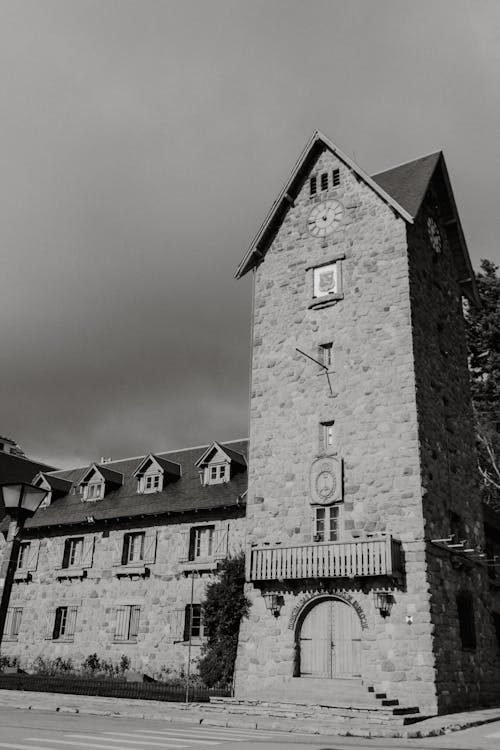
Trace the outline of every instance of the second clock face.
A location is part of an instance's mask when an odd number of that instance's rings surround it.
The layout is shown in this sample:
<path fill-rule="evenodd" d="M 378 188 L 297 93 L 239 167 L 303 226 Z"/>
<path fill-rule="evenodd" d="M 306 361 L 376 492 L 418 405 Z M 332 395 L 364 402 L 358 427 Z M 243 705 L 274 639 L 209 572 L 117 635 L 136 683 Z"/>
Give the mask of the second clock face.
<path fill-rule="evenodd" d="M 314 206 L 309 215 L 308 222 L 308 229 L 310 234 L 315 237 L 324 237 L 330 234 L 340 223 L 344 214 L 344 207 L 339 201 L 333 200 L 324 201 Z"/>

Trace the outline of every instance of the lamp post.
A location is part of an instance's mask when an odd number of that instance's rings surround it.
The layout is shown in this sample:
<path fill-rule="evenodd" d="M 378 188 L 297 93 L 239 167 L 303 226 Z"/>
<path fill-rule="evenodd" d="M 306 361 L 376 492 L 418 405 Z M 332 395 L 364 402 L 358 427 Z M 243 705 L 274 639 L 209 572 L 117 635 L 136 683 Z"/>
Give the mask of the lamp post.
<path fill-rule="evenodd" d="M 2 492 L 5 509 L 10 519 L 6 544 L 0 566 L 0 589 L 1 593 L 0 606 L 0 649 L 2 643 L 3 635 L 12 586 L 19 553 L 20 539 L 25 520 L 35 512 L 48 493 L 48 491 L 25 482 L 14 483 L 1 485 Z"/>

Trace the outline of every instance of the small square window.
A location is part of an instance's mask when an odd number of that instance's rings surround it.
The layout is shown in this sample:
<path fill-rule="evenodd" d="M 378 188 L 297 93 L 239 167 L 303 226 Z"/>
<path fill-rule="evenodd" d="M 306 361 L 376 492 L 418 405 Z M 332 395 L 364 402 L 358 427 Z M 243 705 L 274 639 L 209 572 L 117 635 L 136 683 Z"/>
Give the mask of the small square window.
<path fill-rule="evenodd" d="M 160 491 L 161 487 L 161 475 L 158 473 L 154 474 L 148 474 L 143 477 L 142 491 L 145 493 L 152 493 Z"/>
<path fill-rule="evenodd" d="M 337 187 L 340 183 L 340 170 L 338 169 L 334 169 L 332 173 L 332 185 L 333 187 Z"/>
<path fill-rule="evenodd" d="M 328 173 L 326 172 L 321 174 L 321 190 L 323 191 L 328 189 Z"/>
<path fill-rule="evenodd" d="M 99 481 L 100 482 L 90 482 L 86 487 L 84 491 L 84 500 L 89 501 L 93 501 L 101 499 L 104 495 L 104 486 L 103 482 Z"/>
<path fill-rule="evenodd" d="M 338 293 L 339 289 L 338 278 L 338 263 L 332 263 L 332 264 L 321 266 L 317 268 L 314 268 L 313 283 L 313 297 L 317 298 L 333 294 Z"/>
<path fill-rule="evenodd" d="M 310 195 L 312 196 L 316 194 L 317 190 L 317 177 L 313 175 L 310 179 Z"/>

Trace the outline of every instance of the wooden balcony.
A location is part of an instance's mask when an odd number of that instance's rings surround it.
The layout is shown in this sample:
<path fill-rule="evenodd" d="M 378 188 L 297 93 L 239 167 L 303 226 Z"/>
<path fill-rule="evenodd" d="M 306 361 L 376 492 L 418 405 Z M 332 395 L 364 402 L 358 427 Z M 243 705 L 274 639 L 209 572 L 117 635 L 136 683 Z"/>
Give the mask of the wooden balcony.
<path fill-rule="evenodd" d="M 314 543 L 298 546 L 262 545 L 251 547 L 247 556 L 246 576 L 248 581 L 277 581 L 322 578 L 348 578 L 378 576 L 398 577 L 403 574 L 401 543 L 390 536 L 341 542 Z"/>

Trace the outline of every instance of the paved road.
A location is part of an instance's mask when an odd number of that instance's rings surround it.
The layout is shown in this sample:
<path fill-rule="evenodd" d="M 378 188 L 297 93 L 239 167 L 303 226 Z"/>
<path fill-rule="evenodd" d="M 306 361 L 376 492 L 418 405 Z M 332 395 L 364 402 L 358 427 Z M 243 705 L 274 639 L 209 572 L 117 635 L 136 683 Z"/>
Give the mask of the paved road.
<path fill-rule="evenodd" d="M 402 740 L 347 738 L 335 736 L 303 735 L 262 730 L 229 729 L 153 720 L 134 720 L 119 718 L 0 708 L 0 750 L 111 750 L 220 750 L 255 750 L 256 745 L 262 750 L 357 750 L 372 748 L 388 750 L 437 750 L 441 748 L 461 750 L 500 750 L 500 721 L 440 737 L 417 740 Z"/>

